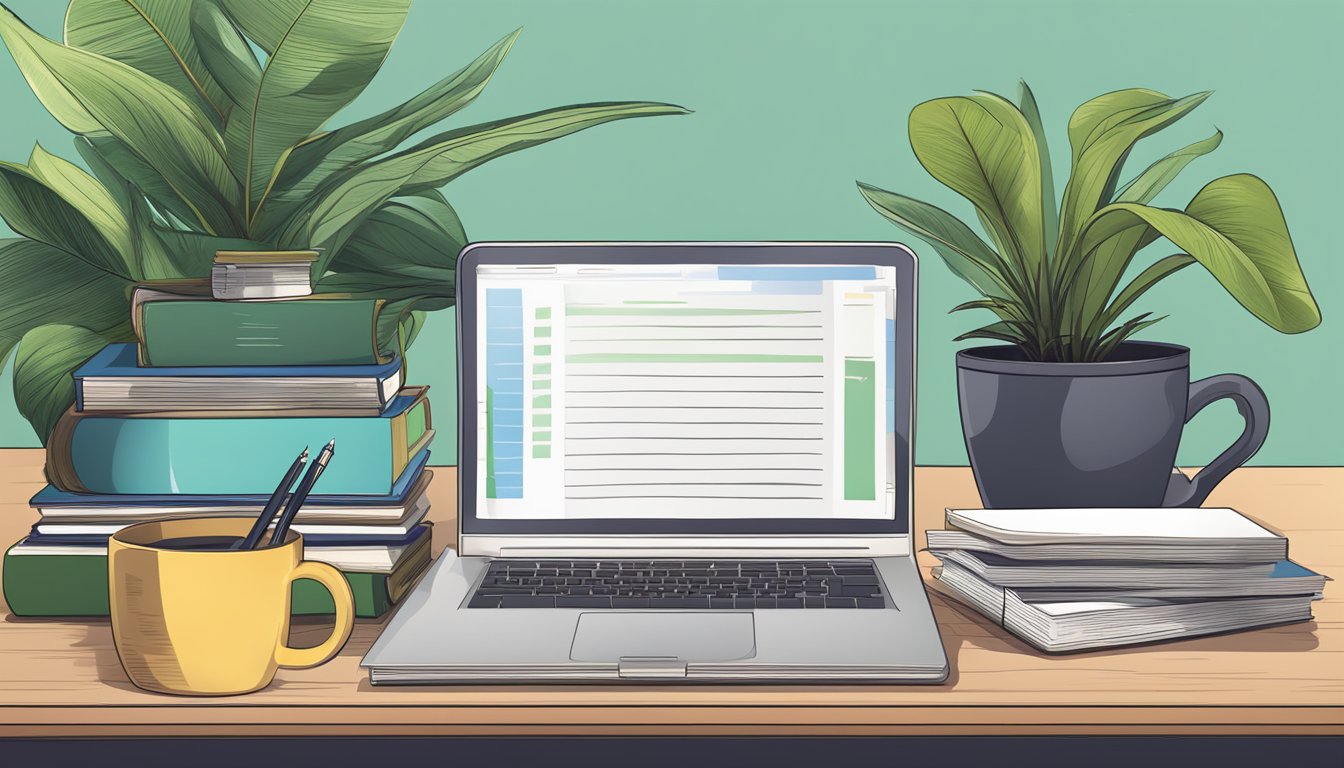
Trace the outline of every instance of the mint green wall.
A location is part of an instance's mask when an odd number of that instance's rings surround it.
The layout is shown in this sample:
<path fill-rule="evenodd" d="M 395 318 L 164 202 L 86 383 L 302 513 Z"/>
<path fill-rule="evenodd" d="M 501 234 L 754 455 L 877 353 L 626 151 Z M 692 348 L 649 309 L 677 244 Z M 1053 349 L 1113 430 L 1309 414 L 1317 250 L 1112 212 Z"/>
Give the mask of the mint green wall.
<path fill-rule="evenodd" d="M 1143 85 L 1177 95 L 1210 88 L 1216 94 L 1191 116 L 1134 154 L 1133 167 L 1221 128 L 1227 136 L 1218 152 L 1197 162 L 1156 202 L 1181 207 L 1205 181 L 1230 172 L 1253 171 L 1275 187 L 1325 318 L 1321 328 L 1297 337 L 1283 337 L 1254 320 L 1196 266 L 1164 282 L 1138 308 L 1172 315 L 1143 336 L 1192 346 L 1195 377 L 1236 370 L 1259 380 L 1273 404 L 1273 428 L 1256 464 L 1344 465 L 1344 410 L 1338 382 L 1344 377 L 1344 260 L 1337 245 L 1344 161 L 1340 146 L 1343 4 L 1335 0 L 1126 0 L 1108 3 L 1067 0 L 926 0 L 922 2 L 814 0 L 419 0 L 379 79 L 343 116 L 360 116 L 390 106 L 464 63 L 518 25 L 526 30 L 487 92 L 457 119 L 475 122 L 570 102 L 653 98 L 687 105 L 696 115 L 613 124 L 493 162 L 445 188 L 474 239 L 898 239 L 901 234 L 870 210 L 854 189 L 855 178 L 909 193 L 966 215 L 968 207 L 921 171 L 909 149 L 903 124 L 911 106 L 928 98 L 985 89 L 1012 96 L 1019 76 L 1028 79 L 1038 96 L 1056 157 L 1066 158 L 1065 124 L 1073 106 L 1104 91 Z M 921 278 L 918 460 L 925 464 L 965 463 L 956 408 L 952 337 L 985 319 L 945 310 L 973 296 L 920 242 L 910 242 L 925 258 Z M 0 159 L 25 159 L 34 140 L 74 159 L 67 134 L 41 109 L 7 56 L 0 55 Z M 432 385 L 441 440 L 435 460 L 453 459 L 454 402 L 453 319 L 441 312 L 414 347 L 411 378 Z M 1234 407 L 1225 402 L 1208 409 L 1188 431 L 1180 462 L 1203 464 L 1240 431 Z M 54 0 L 7 0 L 17 13 L 43 34 L 59 36 L 63 4 Z M 7 370 L 0 391 L 0 445 L 34 445 L 34 435 L 13 409 Z M 1157 245 L 1151 259 L 1172 251 Z"/>

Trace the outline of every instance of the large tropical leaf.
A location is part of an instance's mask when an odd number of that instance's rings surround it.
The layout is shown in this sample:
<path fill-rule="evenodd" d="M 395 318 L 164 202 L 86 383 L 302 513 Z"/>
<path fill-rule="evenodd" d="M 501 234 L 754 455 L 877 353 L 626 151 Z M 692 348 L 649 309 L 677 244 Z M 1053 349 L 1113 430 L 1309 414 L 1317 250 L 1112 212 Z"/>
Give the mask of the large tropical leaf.
<path fill-rule="evenodd" d="M 673 105 L 643 102 L 618 102 L 569 106 L 468 127 L 441 134 L 400 153 L 363 165 L 317 197 L 309 215 L 298 217 L 279 239 L 282 247 L 314 247 L 325 251 L 315 268 L 320 272 L 365 218 L 395 194 L 410 194 L 438 187 L 486 161 L 604 123 L 620 119 L 685 113 L 689 110 Z"/>
<path fill-rule="evenodd" d="M 191 0 L 71 0 L 65 20 L 65 43 L 120 61 L 170 85 L 185 96 L 198 100 L 205 113 L 221 123 L 226 113 L 227 98 L 209 70 L 202 64 L 190 27 Z"/>
<path fill-rule="evenodd" d="M 106 131 L 124 142 L 172 186 L 205 228 L 218 233 L 233 228 L 232 203 L 239 195 L 239 185 L 226 166 L 222 139 L 202 111 L 171 87 L 123 63 L 48 40 L 26 26 L 6 8 L 0 7 L 0 35 L 38 97 L 57 120 L 74 132 L 83 134 Z"/>
<path fill-rule="evenodd" d="M 1194 197 L 1184 212 L 1130 203 L 1117 203 L 1100 210 L 1088 225 L 1082 242 L 1086 246 L 1092 237 L 1106 237 L 1116 231 L 1143 223 L 1159 232 L 1206 268 L 1240 304 L 1267 324 L 1281 332 L 1296 333 L 1314 328 L 1320 321 L 1320 311 L 1306 284 L 1280 207 L 1270 188 L 1260 179 L 1245 173 L 1219 178 L 1208 184 Z"/>
<path fill-rule="evenodd" d="M 444 78 L 405 103 L 376 115 L 328 132 L 297 146 L 287 159 L 267 202 L 269 206 L 293 206 L 315 192 L 319 185 L 339 171 L 392 150 L 416 133 L 450 116 L 473 101 L 483 90 L 517 38 L 518 30 L 498 42 L 466 67 Z M 273 221 L 283 220 L 283 212 L 263 217 Z"/>
<path fill-rule="evenodd" d="M 910 142 L 918 160 L 933 177 L 971 201 L 1001 252 L 1013 261 L 1024 282 L 1035 273 L 1045 253 L 1042 181 L 1038 149 L 1028 121 L 1014 105 L 992 94 L 979 94 L 969 97 L 950 97 L 925 102 L 913 108 L 909 120 Z"/>
<path fill-rule="evenodd" d="M 0 215 L 15 232 L 59 249 L 109 274 L 124 278 L 136 278 L 133 255 L 118 249 L 88 217 L 49 186 L 30 167 L 0 160 Z"/>
<path fill-rule="evenodd" d="M 1082 255 L 1070 250 L 1083 226 L 1097 210 L 1112 200 L 1124 160 L 1139 140 L 1174 123 L 1202 103 L 1210 94 L 1205 92 L 1174 100 L 1159 92 L 1143 89 L 1130 89 L 1103 94 L 1081 105 L 1070 118 L 1068 132 L 1072 150 L 1072 171 L 1063 196 L 1060 220 L 1060 242 L 1058 250 L 1063 260 Z"/>
<path fill-rule="evenodd" d="M 74 402 L 74 383 L 71 372 L 114 339 L 80 326 L 65 324 L 50 324 L 37 327 L 27 332 L 20 341 L 14 365 L 13 380 L 15 400 L 20 412 L 30 423 L 44 444 L 57 420 Z"/>
<path fill-rule="evenodd" d="M 1015 294 L 1008 286 L 998 255 L 961 221 L 943 210 L 918 200 L 858 182 L 860 192 L 874 209 L 905 230 L 929 243 L 941 257 L 951 271 L 970 284 L 985 296 L 1007 298 Z"/>
<path fill-rule="evenodd" d="M 93 267 L 84 261 L 64 251 L 43 243 L 22 238 L 0 239 L 0 284 L 3 288 L 3 298 L 0 302 L 0 361 L 5 360 L 15 344 L 31 329 L 50 323 L 77 323 L 100 331 L 111 332 L 127 323 L 129 318 L 129 281 Z"/>
<path fill-rule="evenodd" d="M 406 17 L 410 0 L 290 0 L 259 3 L 254 0 L 219 0 L 231 20 L 268 54 L 251 97 L 242 99 L 238 113 L 231 114 L 224 135 L 233 172 L 243 181 L 244 203 L 249 219 L 263 202 L 289 152 L 359 94 L 378 71 Z"/>

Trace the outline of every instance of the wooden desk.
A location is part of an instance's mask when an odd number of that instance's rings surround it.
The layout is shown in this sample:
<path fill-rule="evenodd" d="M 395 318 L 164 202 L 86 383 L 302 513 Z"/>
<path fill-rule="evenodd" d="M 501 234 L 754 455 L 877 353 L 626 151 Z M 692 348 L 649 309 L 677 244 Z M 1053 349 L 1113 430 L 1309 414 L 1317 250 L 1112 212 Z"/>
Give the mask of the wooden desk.
<path fill-rule="evenodd" d="M 1344 599 L 1334 583 L 1314 608 L 1315 622 L 1163 645 L 1051 657 L 1035 652 L 971 610 L 935 594 L 931 597 L 952 669 L 948 682 L 938 686 L 669 686 L 577 685 L 373 688 L 358 663 L 384 623 L 363 621 L 337 659 L 314 670 L 282 670 L 270 688 L 252 695 L 219 699 L 180 698 L 143 692 L 130 685 L 118 661 L 107 622 L 25 620 L 4 614 L 0 624 L 0 736 L 56 737 L 282 735 L 690 735 L 1344 735 Z M 1208 502 L 1239 508 L 1291 536 L 1293 558 L 1325 574 L 1344 575 L 1344 468 L 1252 468 L 1235 471 Z M 0 450 L 0 544 L 19 539 L 34 519 L 25 502 L 42 484 L 40 451 Z M 916 474 L 917 527 L 940 524 L 944 506 L 975 506 L 978 501 L 968 468 L 925 467 Z M 447 544 L 453 529 L 455 472 L 439 467 L 432 489 L 436 550 Z M 298 627 L 317 642 L 325 627 Z M 926 573 L 933 560 L 921 554 Z"/>

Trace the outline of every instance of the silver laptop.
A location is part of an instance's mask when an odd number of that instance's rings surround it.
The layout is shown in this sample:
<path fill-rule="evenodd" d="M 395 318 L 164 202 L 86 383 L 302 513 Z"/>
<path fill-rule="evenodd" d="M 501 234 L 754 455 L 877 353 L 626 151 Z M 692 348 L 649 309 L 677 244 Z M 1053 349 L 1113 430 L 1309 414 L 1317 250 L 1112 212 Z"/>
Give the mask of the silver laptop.
<path fill-rule="evenodd" d="M 916 260 L 909 248 L 889 243 L 483 243 L 466 247 L 458 262 L 459 547 L 438 559 L 362 660 L 374 684 L 576 681 L 943 681 L 948 664 L 912 552 L 912 486 Z"/>

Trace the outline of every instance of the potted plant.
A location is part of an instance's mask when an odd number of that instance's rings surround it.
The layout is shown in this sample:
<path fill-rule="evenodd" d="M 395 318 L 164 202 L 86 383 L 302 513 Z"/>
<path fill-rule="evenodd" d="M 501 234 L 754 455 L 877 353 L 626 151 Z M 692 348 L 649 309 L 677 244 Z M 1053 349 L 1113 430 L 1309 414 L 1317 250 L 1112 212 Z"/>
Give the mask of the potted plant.
<path fill-rule="evenodd" d="M 1169 154 L 1122 184 L 1122 166 L 1136 142 L 1178 121 L 1206 99 L 1208 92 L 1174 99 L 1152 90 L 1130 89 L 1103 94 L 1081 105 L 1070 117 L 1071 173 L 1057 209 L 1046 141 L 1034 96 L 1023 82 L 1018 104 L 991 93 L 935 99 L 915 106 L 909 117 L 909 139 L 918 160 L 933 177 L 972 202 L 990 243 L 948 212 L 918 200 L 861 183 L 860 192 L 879 213 L 929 244 L 953 272 L 972 285 L 982 296 L 953 309 L 990 311 L 997 320 L 956 339 L 990 339 L 1003 344 L 962 350 L 956 355 L 963 435 L 983 503 L 990 507 L 1121 507 L 1198 506 L 1217 482 L 1259 449 L 1268 428 L 1268 404 L 1259 388 L 1246 376 L 1224 375 L 1189 384 L 1189 350 L 1177 345 L 1135 341 L 1133 335 L 1159 321 L 1148 313 L 1126 316 L 1134 301 L 1158 281 L 1192 264 L 1200 264 L 1248 311 L 1279 332 L 1300 333 L 1319 325 L 1321 315 L 1301 270 L 1278 200 L 1264 180 L 1243 173 L 1209 181 L 1182 210 L 1148 204 L 1188 163 L 1219 146 L 1221 132 Z M 1248 424 L 1238 441 L 1191 480 L 1173 469 L 1182 426 L 1198 409 L 1223 396 L 1235 399 Z M 1159 259 L 1123 282 L 1136 253 L 1164 237 L 1180 252 Z"/>
<path fill-rule="evenodd" d="M 403 147 L 415 135 L 455 114 L 478 97 L 515 41 L 517 31 L 400 106 L 339 127 L 325 127 L 332 116 L 360 93 L 379 70 L 409 12 L 409 0 L 316 0 L 264 3 L 247 0 L 72 0 L 65 20 L 65 44 L 46 39 L 0 5 L 0 36 L 42 104 L 71 132 L 88 171 L 36 145 L 27 164 L 0 161 L 0 215 L 21 238 L 0 241 L 0 361 L 18 346 L 14 367 L 15 402 L 43 440 L 74 398 L 70 372 L 109 341 L 131 341 L 129 287 L 139 280 L 207 276 L 215 250 L 317 250 L 316 290 L 387 299 L 394 310 L 382 335 L 412 341 L 426 311 L 452 305 L 455 256 L 467 240 L 461 223 L 439 187 L 491 159 L 616 119 L 686 113 L 682 107 L 650 102 L 617 102 L 574 105 L 455 128 Z"/>

